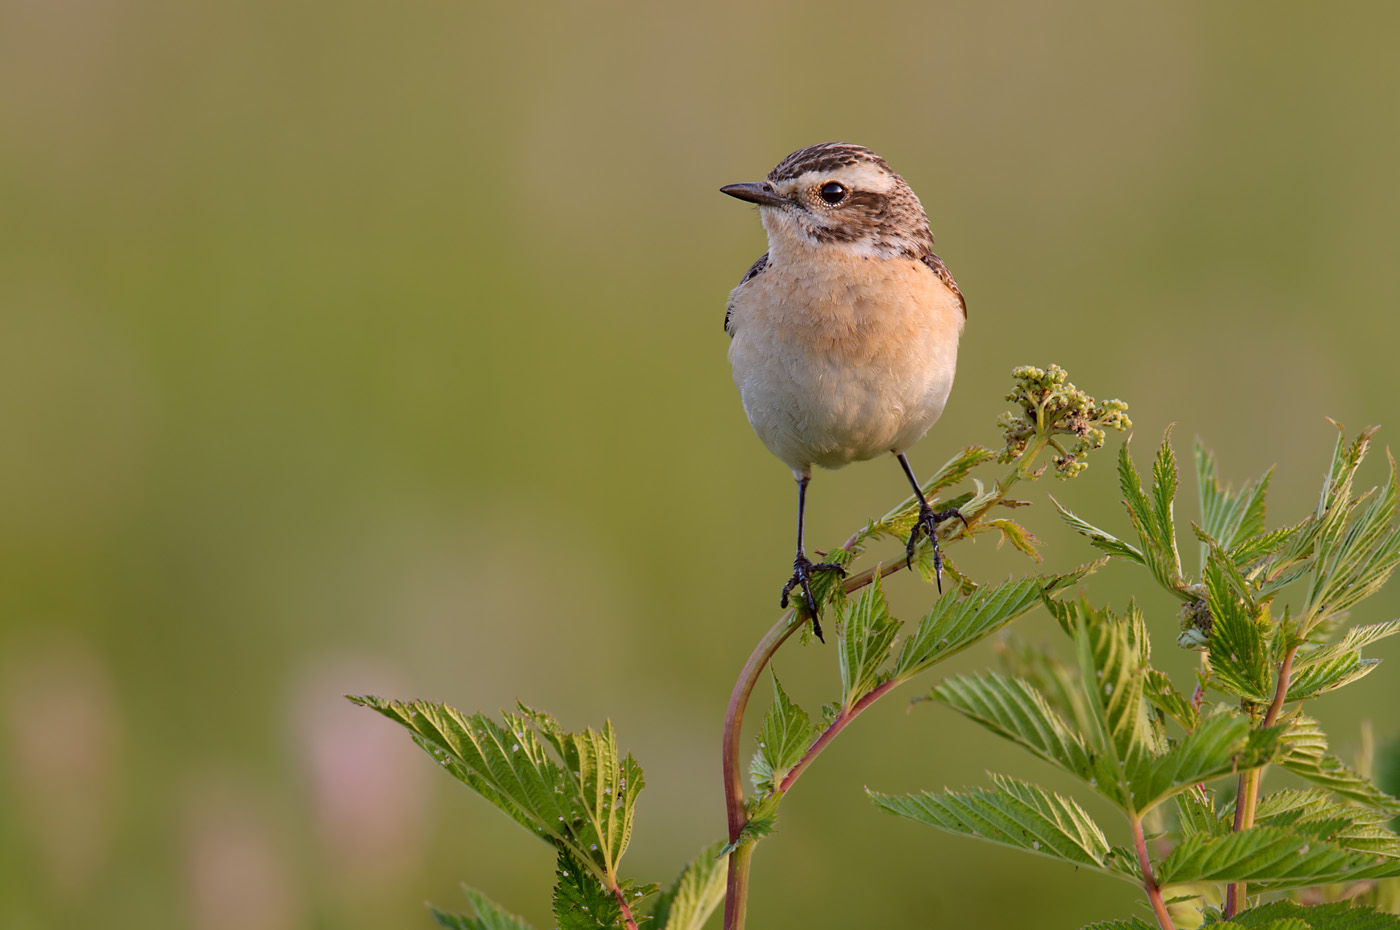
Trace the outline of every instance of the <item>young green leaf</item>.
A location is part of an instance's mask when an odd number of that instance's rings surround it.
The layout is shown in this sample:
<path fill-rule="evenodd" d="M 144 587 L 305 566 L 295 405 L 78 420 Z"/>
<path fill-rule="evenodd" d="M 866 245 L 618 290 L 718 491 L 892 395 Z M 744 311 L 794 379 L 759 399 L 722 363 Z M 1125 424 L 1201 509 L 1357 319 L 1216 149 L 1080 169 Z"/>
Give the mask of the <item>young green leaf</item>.
<path fill-rule="evenodd" d="M 1215 791 L 1196 784 L 1177 794 L 1176 801 L 1182 833 L 1187 835 L 1201 833 L 1212 835 L 1222 835 L 1231 831 L 1231 825 L 1214 809 Z"/>
<path fill-rule="evenodd" d="M 1004 582 L 998 585 L 980 588 L 965 597 L 941 596 L 903 644 L 894 665 L 893 678 L 906 680 L 983 639 L 1041 603 L 1044 594 L 1072 585 L 1101 566 L 1103 562 L 1093 562 L 1067 573 Z"/>
<path fill-rule="evenodd" d="M 1195 729 L 1175 745 L 1156 757 L 1135 753 L 1126 765 L 1131 799 L 1135 811 L 1145 812 L 1178 793 L 1203 782 L 1267 764 L 1277 753 L 1283 727 L 1253 730 L 1247 718 L 1221 709 L 1203 718 Z"/>
<path fill-rule="evenodd" d="M 805 711 L 790 700 L 774 673 L 773 678 L 775 695 L 764 720 L 758 739 L 759 745 L 750 766 L 750 774 L 756 791 L 761 794 L 774 790 L 790 770 L 804 755 L 818 731 Z"/>
<path fill-rule="evenodd" d="M 1328 745 L 1326 737 L 1317 721 L 1308 716 L 1299 716 L 1292 721 L 1282 740 L 1288 751 L 1276 761 L 1279 766 L 1338 795 L 1390 816 L 1400 815 L 1400 800 L 1382 791 L 1373 781 L 1326 752 Z"/>
<path fill-rule="evenodd" d="M 1400 859 L 1400 838 L 1386 826 L 1390 819 L 1388 815 L 1362 807 L 1318 789 L 1286 789 L 1266 795 L 1259 800 L 1256 811 L 1256 825 L 1281 827 L 1315 836 L 1324 841 L 1351 851 Z"/>
<path fill-rule="evenodd" d="M 881 671 L 902 623 L 890 616 L 878 575 L 871 586 L 847 609 L 839 613 L 838 655 L 844 706 L 848 707 L 879 685 L 886 677 Z"/>
<path fill-rule="evenodd" d="M 477 916 L 473 919 L 462 915 L 450 914 L 430 905 L 429 909 L 436 923 L 450 930 L 534 930 L 526 921 L 501 909 L 477 890 L 463 885 L 464 891 L 471 902 Z"/>
<path fill-rule="evenodd" d="M 660 896 L 651 909 L 652 922 L 646 926 L 659 930 L 701 930 L 709 917 L 724 899 L 726 890 L 727 856 L 720 852 L 724 844 L 718 843 L 705 849 L 686 865 L 674 883 Z"/>
<path fill-rule="evenodd" d="M 1191 731 L 1198 725 L 1200 717 L 1198 710 L 1178 691 L 1166 673 L 1150 667 L 1144 670 L 1144 696 L 1156 707 L 1180 725 L 1184 730 Z"/>
<path fill-rule="evenodd" d="M 1400 621 L 1390 621 L 1385 623 L 1351 628 L 1337 642 L 1300 650 L 1295 658 L 1287 699 L 1291 701 L 1301 700 L 1341 687 L 1369 674 L 1380 660 L 1363 658 L 1359 652 L 1362 647 L 1400 631 Z"/>
<path fill-rule="evenodd" d="M 1377 591 L 1400 563 L 1400 529 L 1393 524 L 1400 501 L 1400 485 L 1394 460 L 1390 459 L 1389 479 L 1380 493 L 1370 492 L 1352 500 L 1351 493 L 1355 473 L 1366 454 L 1375 428 L 1363 430 L 1348 448 L 1340 435 L 1317 515 L 1318 525 L 1312 577 L 1308 590 L 1307 605 L 1300 622 L 1300 633 L 1306 635 L 1314 628 L 1329 621 Z"/>
<path fill-rule="evenodd" d="M 997 518 L 981 520 L 981 527 L 990 528 L 1000 531 L 1001 536 L 997 544 L 998 549 L 1004 543 L 1008 543 L 1014 548 L 1029 556 L 1037 562 L 1043 561 L 1035 545 L 1038 541 L 1025 527 L 1014 521 L 1006 518 Z"/>
<path fill-rule="evenodd" d="M 927 697 L 943 703 L 976 721 L 998 735 L 1017 743 L 1037 755 L 1086 781 L 1104 774 L 1095 768 L 1094 755 L 1079 732 L 1070 727 L 1049 705 L 1044 696 L 1029 683 L 1021 679 L 1009 679 L 994 673 L 985 673 L 975 676 L 956 676 L 943 680 L 933 688 Z M 1113 784 L 1111 776 L 1101 780 L 1107 785 Z"/>
<path fill-rule="evenodd" d="M 1122 558 L 1141 564 L 1146 564 L 1145 558 L 1140 550 L 1128 543 L 1089 523 L 1060 504 L 1054 497 L 1050 496 L 1051 501 L 1066 524 L 1072 529 L 1088 538 L 1092 545 L 1111 556 Z"/>
<path fill-rule="evenodd" d="M 775 832 L 777 820 L 775 813 L 777 800 L 771 795 L 763 799 L 749 811 L 749 816 L 737 839 L 723 844 L 720 848 L 720 856 L 726 856 L 743 846 L 752 844 Z"/>
<path fill-rule="evenodd" d="M 1352 852 L 1319 840 L 1315 837 L 1275 827 L 1258 826 L 1221 836 L 1196 834 L 1185 837 L 1159 865 L 1156 876 L 1161 885 L 1202 881 L 1258 883 L 1274 890 L 1352 880 L 1400 875 L 1400 861 Z"/>
<path fill-rule="evenodd" d="M 1180 577 L 1180 562 L 1176 547 L 1174 513 L 1174 499 L 1179 486 L 1176 459 L 1170 442 L 1171 426 L 1167 426 L 1153 466 L 1153 510 L 1158 533 L 1163 544 L 1168 544 L 1176 575 Z"/>
<path fill-rule="evenodd" d="M 998 637 L 995 643 L 998 657 L 1005 672 L 1028 683 L 1041 694 L 1051 708 L 1062 717 L 1076 734 L 1092 730 L 1093 726 L 1087 698 L 1080 681 L 1077 667 L 1071 668 L 1042 646 L 1033 646 L 1022 641 L 1013 634 Z"/>
<path fill-rule="evenodd" d="M 1025 782 L 993 774 L 993 788 L 966 792 L 926 793 L 897 797 L 866 790 L 876 805 L 887 812 L 950 832 L 977 838 L 1092 868 L 1132 883 L 1141 881 L 1130 858 L 1109 845 L 1105 836 L 1093 819 L 1073 800 Z"/>
<path fill-rule="evenodd" d="M 561 847 L 558 856 L 553 901 L 553 911 L 557 924 L 557 930 L 602 930 L 622 926 L 622 913 L 616 897 L 597 877 L 578 863 Z"/>
<path fill-rule="evenodd" d="M 1143 559 L 1161 585 L 1179 596 L 1187 584 L 1182 576 L 1176 542 L 1172 506 L 1177 484 L 1175 460 L 1170 445 L 1170 431 L 1168 429 L 1154 465 L 1153 474 L 1155 482 L 1150 499 L 1143 490 L 1126 442 L 1120 447 L 1119 464 L 1120 487 L 1132 523 L 1140 538 Z"/>
<path fill-rule="evenodd" d="M 1159 930 L 1158 924 L 1150 923 L 1138 917 L 1120 919 L 1093 923 L 1085 926 L 1080 930 Z M 1232 926 L 1223 930 L 1236 930 Z"/>
<path fill-rule="evenodd" d="M 1359 906 L 1349 901 L 1341 901 L 1305 906 L 1290 900 L 1277 900 L 1241 911 L 1230 921 L 1222 921 L 1219 911 L 1210 911 L 1203 926 L 1219 930 L 1230 930 L 1233 926 L 1250 930 L 1281 930 L 1290 926 L 1306 928 L 1310 930 L 1400 930 L 1400 917 L 1379 912 L 1370 907 Z"/>
<path fill-rule="evenodd" d="M 1222 489 L 1216 475 L 1216 463 L 1214 457 L 1198 440 L 1194 448 L 1202 526 L 1203 531 L 1228 551 L 1245 540 L 1263 534 L 1265 522 L 1265 499 L 1273 471 L 1272 467 L 1259 481 L 1245 484 L 1237 494 L 1229 487 Z M 1204 569 L 1209 550 L 1208 546 L 1201 546 L 1201 568 Z"/>
<path fill-rule="evenodd" d="M 1209 556 L 1204 579 L 1207 590 L 1207 601 L 1212 621 L 1208 638 L 1213 684 L 1229 694 L 1262 704 L 1267 703 L 1272 699 L 1269 677 L 1269 662 L 1262 630 L 1255 614 L 1244 601 L 1235 583 L 1234 567 L 1218 549 Z"/>
<path fill-rule="evenodd" d="M 1108 610 L 1096 611 L 1085 601 L 1076 606 L 1074 635 L 1082 680 L 1099 728 L 1106 741 L 1100 745 L 1113 758 L 1115 768 L 1124 765 L 1129 758 L 1150 751 L 1143 698 L 1148 642 L 1142 614 L 1131 603 L 1123 618 L 1115 617 Z"/>
<path fill-rule="evenodd" d="M 565 733 L 550 716 L 522 706 L 519 714 L 503 713 L 505 727 L 479 713 L 468 717 L 443 703 L 390 701 L 374 697 L 356 697 L 355 702 L 371 708 L 411 730 L 414 740 L 450 773 L 543 840 L 569 852 L 600 878 L 617 881 L 617 865 L 630 839 L 636 799 L 643 786 L 642 771 L 630 754 L 620 757 L 611 723 L 599 734 L 590 729 L 578 734 Z"/>

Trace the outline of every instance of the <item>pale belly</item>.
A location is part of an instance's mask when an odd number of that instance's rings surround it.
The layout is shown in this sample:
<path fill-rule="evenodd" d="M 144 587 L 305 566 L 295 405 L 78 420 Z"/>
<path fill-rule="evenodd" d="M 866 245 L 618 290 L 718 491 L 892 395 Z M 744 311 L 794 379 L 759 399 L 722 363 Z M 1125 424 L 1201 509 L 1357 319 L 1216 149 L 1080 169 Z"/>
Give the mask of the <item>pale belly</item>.
<path fill-rule="evenodd" d="M 812 465 L 834 468 L 889 452 L 902 452 L 924 435 L 941 414 L 953 383 L 962 314 L 951 293 L 918 275 L 927 269 L 909 268 L 909 281 L 881 289 L 881 300 L 871 291 L 836 281 L 814 297 L 811 287 L 780 289 L 785 282 L 775 275 L 766 293 L 736 294 L 737 326 L 729 351 L 734 377 L 749 421 L 766 447 L 799 475 L 808 473 Z"/>

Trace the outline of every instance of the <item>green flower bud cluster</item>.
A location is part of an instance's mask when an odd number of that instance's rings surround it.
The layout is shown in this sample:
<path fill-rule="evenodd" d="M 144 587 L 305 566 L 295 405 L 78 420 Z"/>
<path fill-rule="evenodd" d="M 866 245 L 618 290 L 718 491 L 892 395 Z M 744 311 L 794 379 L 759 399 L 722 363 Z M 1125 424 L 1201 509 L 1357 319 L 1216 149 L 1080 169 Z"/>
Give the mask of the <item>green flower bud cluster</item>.
<path fill-rule="evenodd" d="M 1062 480 L 1074 477 L 1088 466 L 1083 457 L 1104 444 L 1107 428 L 1123 431 L 1131 427 L 1126 404 L 1119 400 L 1108 400 L 1100 403 L 1068 381 L 1067 373 L 1056 364 L 1046 369 L 1024 366 L 1013 369 L 1013 390 L 1005 397 L 1019 408 L 1001 414 L 997 423 L 1004 433 L 1005 447 L 999 460 L 1005 463 L 1017 460 L 1033 441 L 1040 440 L 1052 446 L 1058 453 L 1051 458 Z M 1054 436 L 1074 436 L 1073 444 L 1063 444 Z"/>
<path fill-rule="evenodd" d="M 1180 613 L 1180 632 L 1176 642 L 1180 647 L 1197 651 L 1203 651 L 1207 649 L 1214 618 L 1210 610 L 1203 585 L 1192 585 L 1187 591 L 1195 597 L 1183 604 Z"/>

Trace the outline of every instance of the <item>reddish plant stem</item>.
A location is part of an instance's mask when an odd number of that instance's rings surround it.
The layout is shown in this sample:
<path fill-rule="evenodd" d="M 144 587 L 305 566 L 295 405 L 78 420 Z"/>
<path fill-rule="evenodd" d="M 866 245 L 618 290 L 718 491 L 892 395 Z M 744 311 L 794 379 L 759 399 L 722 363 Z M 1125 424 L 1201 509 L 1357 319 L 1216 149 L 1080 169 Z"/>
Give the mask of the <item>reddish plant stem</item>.
<path fill-rule="evenodd" d="M 779 794 L 785 794 L 821 751 L 852 721 L 865 709 L 885 694 L 901 683 L 904 679 L 890 679 L 857 700 L 851 707 L 843 709 L 784 778 L 777 789 Z"/>
<path fill-rule="evenodd" d="M 754 687 L 763 670 L 779 648 L 803 624 L 796 620 L 796 611 L 789 610 L 763 637 L 753 651 L 736 681 L 726 712 L 722 748 L 722 766 L 729 843 L 737 844 L 748 821 L 744 800 L 740 756 L 743 717 Z M 729 854 L 724 925 L 724 930 L 744 930 L 749 873 L 753 847 L 752 842 L 739 845 Z M 892 679 L 863 697 L 828 728 L 784 780 L 779 791 L 785 791 L 830 740 L 872 702 L 899 683 Z M 903 559 L 887 565 L 880 564 L 842 580 L 842 592 L 850 594 L 905 568 Z M 1007 477 L 996 483 L 997 494 L 948 535 L 949 540 L 977 525 L 984 514 L 999 502 L 1020 474 L 1024 457 Z M 847 549 L 858 540 L 858 534 L 846 543 Z"/>
<path fill-rule="evenodd" d="M 1262 769 L 1256 768 L 1240 774 L 1238 786 L 1233 831 L 1238 832 L 1253 827 L 1256 813 Z M 1263 729 L 1275 725 L 1285 702 L 1291 676 L 1291 667 L 1298 648 L 1297 643 L 1288 649 L 1279 667 L 1275 694 L 1262 723 Z M 1226 920 L 1234 917 L 1247 901 L 1247 882 L 1236 882 L 1228 886 L 1223 916 Z"/>
<path fill-rule="evenodd" d="M 729 842 L 736 842 L 747 822 L 739 757 L 743 717 L 753 690 L 763 670 L 781 645 L 802 626 L 796 620 L 794 611 L 790 610 L 769 630 L 756 646 L 737 679 L 726 711 L 722 756 Z"/>
<path fill-rule="evenodd" d="M 637 930 L 637 925 L 635 919 L 625 898 L 623 891 L 616 884 L 612 888 L 613 893 L 619 904 L 621 912 L 628 930 Z"/>
<path fill-rule="evenodd" d="M 737 679 L 726 711 L 722 750 L 722 765 L 725 790 L 728 837 L 730 843 L 737 843 L 748 820 L 744 802 L 740 756 L 743 717 L 754 687 L 771 658 L 788 638 L 801 628 L 794 611 L 787 611 L 756 646 Z M 744 844 L 729 854 L 724 930 L 742 930 L 745 922 L 749 867 L 753 844 Z M 877 576 L 883 578 L 903 568 L 904 564 L 898 561 L 888 566 L 878 566 L 843 580 L 842 589 L 848 594 L 871 584 Z M 800 765 L 804 766 L 820 750 L 814 746 Z M 859 705 L 862 711 L 868 702 Z"/>
<path fill-rule="evenodd" d="M 1161 930 L 1175 930 L 1160 889 L 1155 879 L 1148 854 L 1142 822 L 1139 814 L 1130 818 L 1138 860 L 1143 879 L 1143 884 Z"/>

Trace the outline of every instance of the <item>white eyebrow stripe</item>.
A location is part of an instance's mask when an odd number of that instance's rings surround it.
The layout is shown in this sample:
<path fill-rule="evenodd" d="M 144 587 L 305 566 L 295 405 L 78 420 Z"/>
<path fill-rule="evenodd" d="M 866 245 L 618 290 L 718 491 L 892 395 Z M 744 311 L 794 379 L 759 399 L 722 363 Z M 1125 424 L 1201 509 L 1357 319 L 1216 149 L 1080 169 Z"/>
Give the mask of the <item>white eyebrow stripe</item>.
<path fill-rule="evenodd" d="M 811 187 L 834 180 L 844 184 L 850 189 L 883 193 L 888 193 L 895 188 L 895 177 L 873 163 L 863 162 L 858 164 L 842 166 L 829 171 L 808 171 L 789 182 L 794 190 Z"/>

